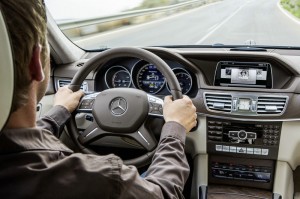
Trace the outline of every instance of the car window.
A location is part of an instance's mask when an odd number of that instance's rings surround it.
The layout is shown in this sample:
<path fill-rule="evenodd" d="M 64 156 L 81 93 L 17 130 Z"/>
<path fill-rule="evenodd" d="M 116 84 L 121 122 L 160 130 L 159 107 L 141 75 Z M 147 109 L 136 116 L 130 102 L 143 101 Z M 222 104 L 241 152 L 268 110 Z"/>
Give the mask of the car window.
<path fill-rule="evenodd" d="M 176 46 L 180 45 L 185 46 L 206 45 L 213 46 L 240 45 L 273 46 L 300 47 L 300 0 L 211 0 L 209 1 L 197 0 L 98 0 L 46 0 L 47 7 L 60 28 L 67 37 L 79 46 L 85 49 L 99 49 L 123 46 Z"/>

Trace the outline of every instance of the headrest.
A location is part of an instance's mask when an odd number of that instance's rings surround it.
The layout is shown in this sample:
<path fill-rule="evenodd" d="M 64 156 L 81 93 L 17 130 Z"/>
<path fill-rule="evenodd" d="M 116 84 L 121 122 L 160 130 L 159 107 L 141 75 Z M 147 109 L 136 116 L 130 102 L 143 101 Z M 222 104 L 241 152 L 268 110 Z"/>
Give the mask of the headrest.
<path fill-rule="evenodd" d="M 10 41 L 7 30 L 6 26 L 1 10 L 0 11 L 0 91 L 1 95 L 0 100 L 0 132 L 7 121 L 7 120 L 10 114 L 13 97 L 14 85 L 14 70 L 12 54 L 10 43 Z"/>

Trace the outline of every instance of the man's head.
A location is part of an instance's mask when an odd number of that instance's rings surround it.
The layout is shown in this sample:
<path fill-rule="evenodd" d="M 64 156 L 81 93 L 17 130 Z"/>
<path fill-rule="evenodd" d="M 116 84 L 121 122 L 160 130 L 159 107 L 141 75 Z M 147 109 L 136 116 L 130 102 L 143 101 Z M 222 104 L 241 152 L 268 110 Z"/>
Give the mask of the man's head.
<path fill-rule="evenodd" d="M 46 13 L 43 0 L 0 0 L 0 8 L 5 19 L 11 42 L 15 71 L 16 84 L 15 89 L 15 98 L 12 107 L 12 112 L 27 104 L 29 96 L 28 94 L 31 84 L 35 81 L 40 82 L 45 81 L 38 86 L 37 98 L 40 100 L 44 93 L 47 86 L 49 69 L 49 49 L 46 35 L 47 31 L 46 20 Z"/>

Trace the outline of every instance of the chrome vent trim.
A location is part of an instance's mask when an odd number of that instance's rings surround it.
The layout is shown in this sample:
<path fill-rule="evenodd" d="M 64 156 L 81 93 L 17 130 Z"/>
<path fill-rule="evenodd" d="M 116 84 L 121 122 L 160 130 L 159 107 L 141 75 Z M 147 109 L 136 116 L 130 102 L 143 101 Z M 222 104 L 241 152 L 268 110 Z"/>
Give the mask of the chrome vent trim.
<path fill-rule="evenodd" d="M 260 115 L 281 115 L 285 111 L 287 104 L 288 100 L 288 96 L 260 96 L 258 97 L 257 108 L 257 114 Z"/>
<path fill-rule="evenodd" d="M 71 82 L 71 80 L 58 80 L 57 88 L 59 88 L 70 84 Z M 88 86 L 87 82 L 84 81 L 81 86 L 80 89 L 84 91 L 84 92 L 88 92 Z"/>
<path fill-rule="evenodd" d="M 215 93 L 204 93 L 205 104 L 207 109 L 211 111 L 223 112 L 230 113 L 232 109 L 232 96 L 231 94 Z"/>

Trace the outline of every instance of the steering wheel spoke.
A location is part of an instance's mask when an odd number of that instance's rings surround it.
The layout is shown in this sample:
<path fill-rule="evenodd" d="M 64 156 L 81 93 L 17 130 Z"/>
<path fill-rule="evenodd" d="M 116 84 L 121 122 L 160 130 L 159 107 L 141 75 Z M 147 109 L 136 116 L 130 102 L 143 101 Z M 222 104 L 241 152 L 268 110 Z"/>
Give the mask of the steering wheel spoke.
<path fill-rule="evenodd" d="M 148 115 L 150 116 L 163 117 L 163 107 L 164 101 L 162 99 L 152 95 L 148 94 L 147 95 L 148 99 L 149 109 Z"/>
<path fill-rule="evenodd" d="M 103 130 L 98 126 L 96 122 L 93 122 L 84 132 L 80 134 L 78 138 L 79 142 L 83 145 L 87 145 L 92 142 L 98 139 L 100 139 L 106 135 L 110 133 Z"/>
<path fill-rule="evenodd" d="M 155 138 L 152 133 L 150 133 L 146 128 L 144 123 L 139 129 L 137 132 L 128 135 L 131 137 L 135 140 L 148 151 L 148 152 L 153 150 L 157 145 L 157 142 Z"/>

